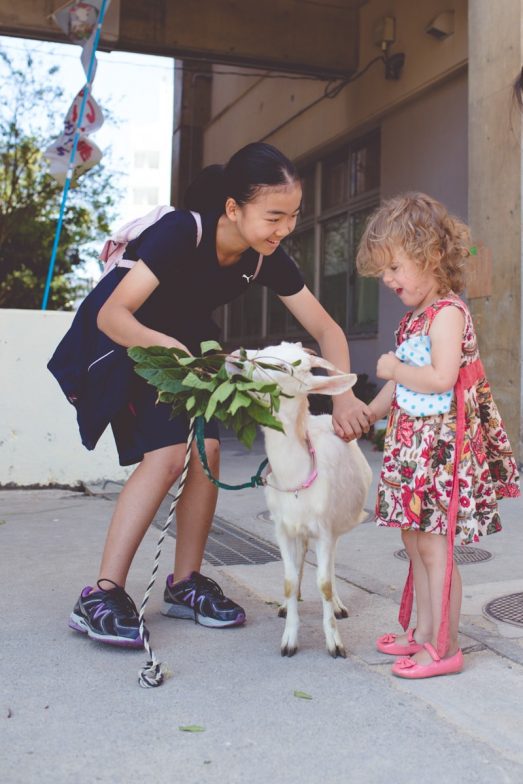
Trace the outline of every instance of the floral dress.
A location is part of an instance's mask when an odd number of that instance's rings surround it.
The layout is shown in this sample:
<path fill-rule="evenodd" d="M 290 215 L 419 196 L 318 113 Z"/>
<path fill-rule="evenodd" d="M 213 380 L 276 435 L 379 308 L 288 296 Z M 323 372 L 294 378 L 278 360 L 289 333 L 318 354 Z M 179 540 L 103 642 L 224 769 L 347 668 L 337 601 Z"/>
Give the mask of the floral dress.
<path fill-rule="evenodd" d="M 378 490 L 376 513 L 378 525 L 446 535 L 448 510 L 453 487 L 457 412 L 455 395 L 449 413 L 422 417 L 410 416 L 399 406 L 395 395 L 391 407 L 385 439 L 383 464 Z M 509 441 L 486 379 L 483 374 L 481 378 L 464 392 L 464 436 L 457 474 L 459 485 L 456 534 L 460 534 L 462 544 L 478 542 L 480 536 L 502 530 L 497 505 L 498 498 L 519 496 L 519 475 Z M 479 359 L 476 335 L 470 314 L 464 302 L 451 292 L 428 307 L 414 319 L 409 312 L 402 320 L 396 334 L 397 345 L 410 338 L 428 333 L 435 316 L 444 307 L 458 307 L 465 316 L 461 369 Z"/>

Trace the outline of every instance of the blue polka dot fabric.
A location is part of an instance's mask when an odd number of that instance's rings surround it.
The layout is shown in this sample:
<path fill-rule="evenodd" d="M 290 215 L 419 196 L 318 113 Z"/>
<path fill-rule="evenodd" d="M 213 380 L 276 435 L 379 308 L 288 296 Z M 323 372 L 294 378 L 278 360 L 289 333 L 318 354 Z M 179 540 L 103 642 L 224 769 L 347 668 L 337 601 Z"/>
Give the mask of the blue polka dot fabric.
<path fill-rule="evenodd" d="M 396 399 L 399 406 L 407 413 L 412 416 L 419 417 L 438 415 L 447 413 L 450 409 L 454 393 L 453 389 L 440 393 L 418 393 L 400 384 L 396 384 Z M 395 352 L 397 357 L 406 364 L 419 367 L 424 366 L 431 363 L 431 343 L 429 335 L 420 335 L 405 340 Z"/>

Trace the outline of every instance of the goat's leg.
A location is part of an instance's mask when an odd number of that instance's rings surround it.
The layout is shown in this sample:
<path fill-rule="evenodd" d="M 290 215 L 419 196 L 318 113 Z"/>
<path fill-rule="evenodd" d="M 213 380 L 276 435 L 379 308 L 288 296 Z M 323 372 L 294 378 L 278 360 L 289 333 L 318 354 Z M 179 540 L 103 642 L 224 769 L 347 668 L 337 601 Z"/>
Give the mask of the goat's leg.
<path fill-rule="evenodd" d="M 281 526 L 277 526 L 276 533 L 284 567 L 285 626 L 281 642 L 281 655 L 290 657 L 296 653 L 298 646 L 298 638 L 299 620 L 298 607 L 299 573 L 298 550 L 302 546 L 300 542 L 289 537 Z"/>
<path fill-rule="evenodd" d="M 304 567 L 305 557 L 308 547 L 308 539 L 305 537 L 300 537 L 295 540 L 296 552 L 296 561 L 299 565 L 298 584 L 298 591 L 297 596 L 299 602 L 301 599 L 301 587 Z M 287 602 L 284 600 L 278 611 L 278 616 L 284 618 L 287 616 Z"/>
<path fill-rule="evenodd" d="M 332 589 L 332 599 L 334 608 L 334 612 L 336 619 L 347 618 L 349 614 L 347 609 L 339 597 L 336 587 L 335 564 L 335 554 L 337 542 L 337 539 L 333 542 L 330 563 L 330 570 Z"/>
<path fill-rule="evenodd" d="M 319 538 L 316 543 L 317 559 L 317 582 L 323 605 L 323 625 L 328 652 L 335 658 L 339 656 L 345 658 L 346 654 L 338 629 L 335 614 L 335 609 L 333 599 L 334 592 L 333 577 L 333 571 L 335 540 L 328 538 Z"/>

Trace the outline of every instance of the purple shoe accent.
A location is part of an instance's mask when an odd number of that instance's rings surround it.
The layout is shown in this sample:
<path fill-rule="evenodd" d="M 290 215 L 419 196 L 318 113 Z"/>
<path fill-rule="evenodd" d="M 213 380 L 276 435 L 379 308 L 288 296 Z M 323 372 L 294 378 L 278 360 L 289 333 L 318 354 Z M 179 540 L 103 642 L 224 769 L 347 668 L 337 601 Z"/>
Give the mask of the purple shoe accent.
<path fill-rule="evenodd" d="M 115 584 L 115 588 L 94 590 L 89 586 L 84 587 L 69 619 L 69 627 L 76 631 L 86 634 L 93 640 L 115 646 L 129 648 L 143 648 L 143 642 L 140 635 L 138 611 L 133 601 L 123 588 Z"/>
<path fill-rule="evenodd" d="M 78 624 L 71 618 L 70 617 L 68 624 L 69 627 L 81 633 L 86 634 L 87 634 L 87 629 L 82 627 Z"/>
<path fill-rule="evenodd" d="M 216 582 L 194 570 L 187 578 L 178 582 L 174 582 L 172 573 L 167 576 L 162 613 L 169 617 L 181 619 L 189 619 L 205 626 L 219 628 L 238 626 L 244 623 L 246 618 L 244 609 L 224 595 L 222 590 Z"/>

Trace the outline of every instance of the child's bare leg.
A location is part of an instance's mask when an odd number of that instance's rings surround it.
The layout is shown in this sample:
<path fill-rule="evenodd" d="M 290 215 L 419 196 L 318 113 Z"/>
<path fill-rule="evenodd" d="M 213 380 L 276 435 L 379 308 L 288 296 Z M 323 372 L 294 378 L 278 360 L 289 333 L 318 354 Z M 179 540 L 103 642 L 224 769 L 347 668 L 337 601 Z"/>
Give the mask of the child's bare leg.
<path fill-rule="evenodd" d="M 142 461 L 127 481 L 117 501 L 107 536 L 98 579 L 108 579 L 124 587 L 131 563 L 143 537 L 168 490 L 181 474 L 185 455 L 185 443 L 146 453 Z M 181 509 L 182 519 L 181 527 L 177 532 L 177 547 L 182 551 L 180 567 L 184 576 L 201 565 L 201 555 L 198 561 L 198 553 L 202 553 L 209 527 L 209 518 L 212 522 L 216 500 L 216 487 L 200 472 L 197 457 L 193 454 L 186 485 L 180 500 L 185 499 Z M 209 451 L 209 463 L 212 471 L 217 469 L 219 458 L 218 442 L 213 440 L 205 444 L 216 444 Z M 189 507 L 191 511 L 191 531 L 186 522 Z M 187 546 L 187 539 L 194 537 L 195 547 Z M 177 526 L 180 521 L 177 514 Z"/>
<path fill-rule="evenodd" d="M 417 643 L 422 643 L 431 639 L 432 632 L 432 614 L 428 575 L 418 549 L 418 539 L 419 533 L 415 531 L 403 530 L 402 539 L 412 564 L 416 606 L 416 627 L 414 637 Z M 407 632 L 396 636 L 397 643 L 407 645 L 408 641 Z"/>
<path fill-rule="evenodd" d="M 176 542 L 174 572 L 173 581 L 177 582 L 184 579 L 193 571 L 200 571 L 204 550 L 216 507 L 218 489 L 208 478 L 204 472 L 194 445 L 186 484 L 176 508 Z M 219 442 L 215 439 L 206 439 L 205 443 L 208 465 L 213 476 L 218 478 L 219 474 L 220 453 Z"/>
<path fill-rule="evenodd" d="M 441 621 L 442 601 L 447 559 L 447 537 L 442 535 L 427 533 L 420 533 L 418 543 L 418 549 L 428 574 L 433 625 L 430 642 L 437 649 L 437 639 Z M 444 656 L 452 656 L 458 651 L 458 644 L 457 640 L 461 602 L 461 580 L 458 569 L 454 566 L 451 593 L 451 597 L 449 621 L 449 648 Z M 417 653 L 413 658 L 421 664 L 428 664 L 433 660 L 427 651 L 423 650 Z"/>

